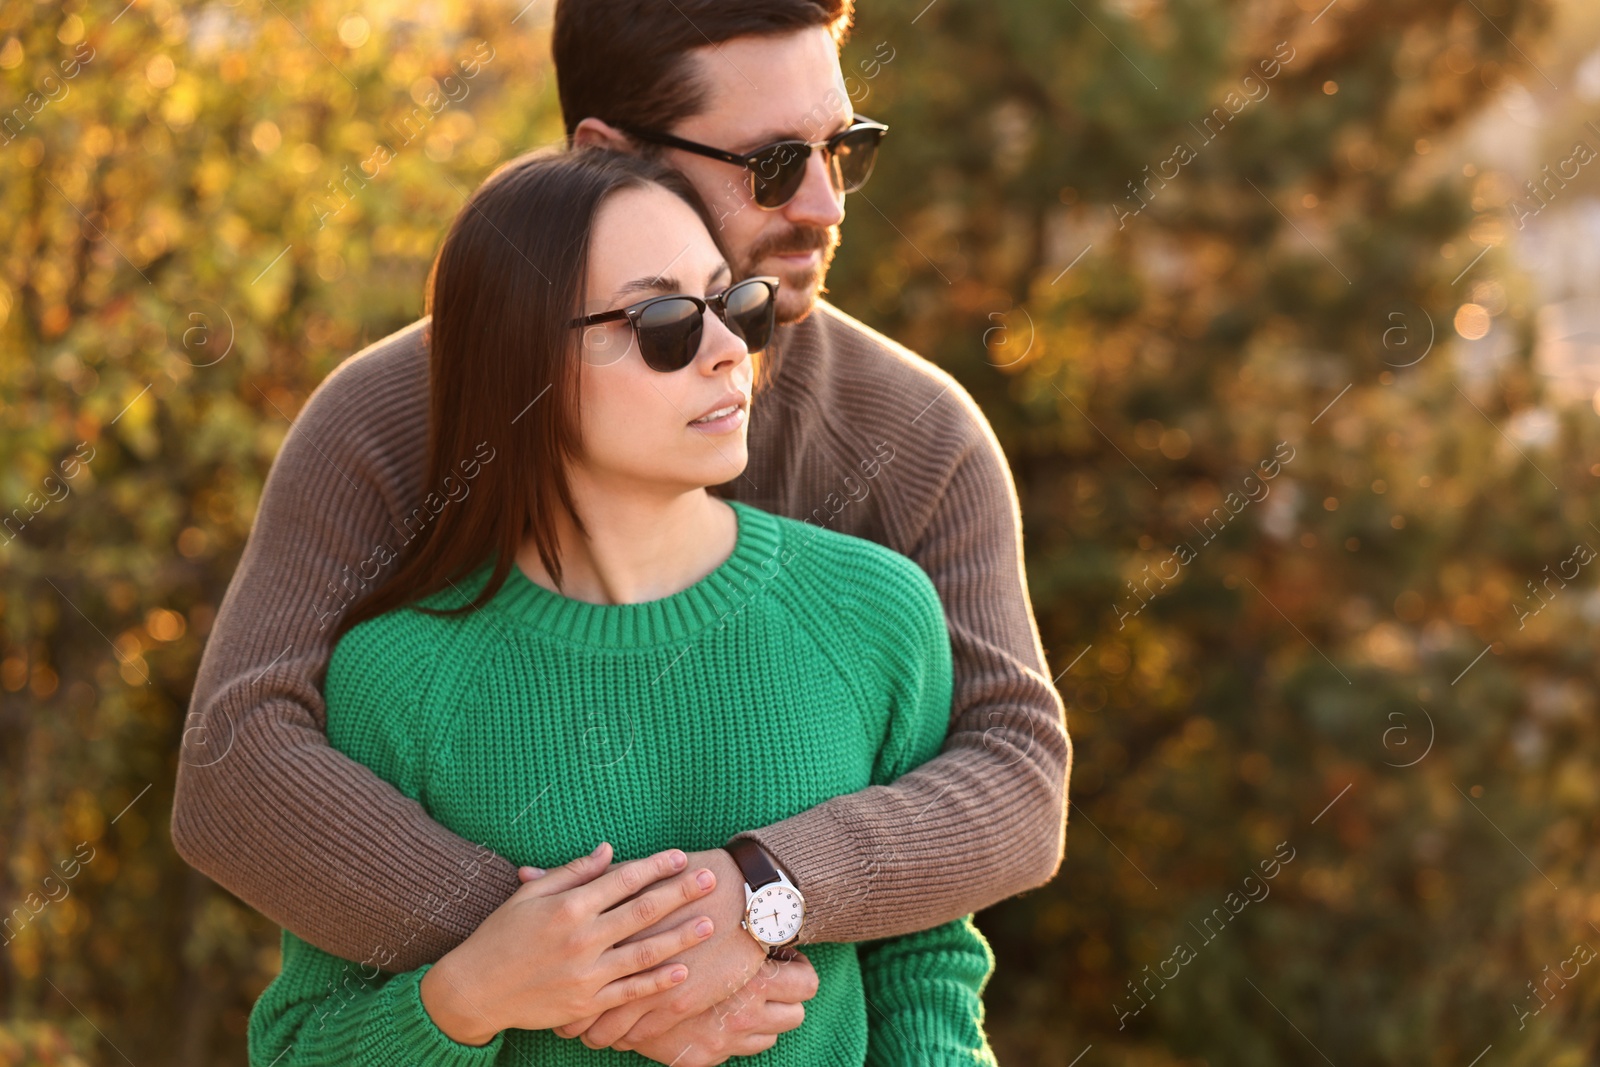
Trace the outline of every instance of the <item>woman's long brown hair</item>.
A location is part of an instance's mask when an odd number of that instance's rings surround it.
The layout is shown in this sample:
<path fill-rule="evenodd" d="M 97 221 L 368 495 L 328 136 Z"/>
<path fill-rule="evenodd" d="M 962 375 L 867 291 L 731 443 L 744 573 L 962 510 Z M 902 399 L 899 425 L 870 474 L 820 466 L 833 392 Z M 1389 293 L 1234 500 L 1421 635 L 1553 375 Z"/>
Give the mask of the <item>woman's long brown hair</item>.
<path fill-rule="evenodd" d="M 423 506 L 402 520 L 409 534 L 414 519 L 421 526 L 392 577 L 351 608 L 335 630 L 335 641 L 356 624 L 450 587 L 492 558 L 491 578 L 470 602 L 452 609 L 416 609 L 442 615 L 477 609 L 500 590 L 522 546 L 532 538 L 548 573 L 560 583 L 556 514 L 563 508 L 584 533 L 571 496 L 566 465 L 576 457 L 579 368 L 570 322 L 582 304 L 594 219 L 608 195 L 656 183 L 694 207 L 715 241 L 718 227 L 688 179 L 661 163 L 598 148 L 533 151 L 502 164 L 474 192 L 453 221 L 429 273 L 425 310 L 432 315 L 426 334 L 430 357 L 430 409 Z"/>

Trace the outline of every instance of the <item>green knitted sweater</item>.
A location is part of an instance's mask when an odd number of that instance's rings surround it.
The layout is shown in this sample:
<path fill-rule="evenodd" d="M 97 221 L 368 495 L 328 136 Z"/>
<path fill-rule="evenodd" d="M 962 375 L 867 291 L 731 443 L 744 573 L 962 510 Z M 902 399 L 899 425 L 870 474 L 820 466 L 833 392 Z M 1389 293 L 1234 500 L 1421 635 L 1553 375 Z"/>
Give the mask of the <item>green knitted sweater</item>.
<path fill-rule="evenodd" d="M 617 859 L 638 858 L 667 847 L 718 848 L 735 832 L 781 820 L 837 795 L 889 782 L 938 753 L 949 723 L 952 682 L 949 640 L 937 591 L 915 562 L 874 543 L 730 501 L 739 521 L 735 549 L 710 575 L 672 596 L 633 605 L 598 605 L 562 597 L 512 569 L 504 587 L 481 610 L 443 619 L 402 608 L 359 624 L 335 646 L 325 682 L 329 741 L 422 805 L 435 820 L 518 864 L 554 867 L 610 841 Z M 867 942 L 806 944 L 820 981 L 802 1025 L 742 1064 L 811 1067 L 995 1063 L 983 1033 L 981 993 L 993 969 L 993 953 L 968 916 L 919 933 Z M 482 1048 L 458 1044 L 439 1031 L 421 1005 L 419 983 L 428 966 L 394 975 L 332 956 L 284 930 L 281 972 L 254 1006 L 247 1036 L 252 1067 L 526 1064 L 541 1067 L 597 1067 L 652 1062 L 636 1052 L 594 1049 L 546 1030 L 505 1030 Z M 468 580 L 420 602 L 433 608 L 464 604 L 489 576 L 487 563 Z"/>

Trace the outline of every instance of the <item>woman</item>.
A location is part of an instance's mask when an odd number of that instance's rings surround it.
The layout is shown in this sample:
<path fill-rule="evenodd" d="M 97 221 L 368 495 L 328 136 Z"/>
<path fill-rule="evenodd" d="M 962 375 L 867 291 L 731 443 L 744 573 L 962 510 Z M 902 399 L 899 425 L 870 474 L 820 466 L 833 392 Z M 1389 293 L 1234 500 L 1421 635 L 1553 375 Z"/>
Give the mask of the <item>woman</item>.
<path fill-rule="evenodd" d="M 252 1064 L 638 1064 L 658 1050 L 590 1049 L 554 1030 L 671 985 L 687 968 L 664 960 L 708 937 L 709 919 L 692 905 L 707 892 L 677 849 L 714 849 L 734 834 L 903 774 L 938 751 L 949 716 L 952 665 L 943 615 L 932 583 L 914 563 L 888 549 L 708 494 L 744 470 L 750 401 L 772 326 L 777 279 L 733 281 L 699 197 L 676 172 L 633 157 L 589 150 L 525 155 L 497 169 L 461 210 L 438 254 L 429 283 L 431 386 L 428 481 L 447 501 L 404 566 L 346 619 L 325 680 L 329 741 L 420 802 L 437 821 L 519 863 L 548 869 L 603 842 L 589 857 L 526 883 L 446 960 L 408 973 L 351 977 L 348 964 L 283 932 L 283 969 L 251 1014 Z M 819 986 L 798 1024 L 752 1062 L 804 1066 L 993 1061 L 981 1032 L 981 994 L 994 958 L 968 917 L 916 934 L 860 944 L 809 944 Z M 626 900 L 629 867 L 663 911 L 685 915 L 623 950 L 617 944 L 644 931 Z M 466 950 L 477 963 L 465 997 L 445 964 Z M 602 874 L 611 853 L 644 858 Z"/>

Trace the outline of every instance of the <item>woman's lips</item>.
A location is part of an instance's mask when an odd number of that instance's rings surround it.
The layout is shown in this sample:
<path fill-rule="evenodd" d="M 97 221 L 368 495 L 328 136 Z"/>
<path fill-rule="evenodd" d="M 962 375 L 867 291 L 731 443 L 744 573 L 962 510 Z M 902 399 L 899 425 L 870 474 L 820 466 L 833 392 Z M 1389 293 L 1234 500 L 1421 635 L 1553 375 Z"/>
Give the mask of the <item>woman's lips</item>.
<path fill-rule="evenodd" d="M 743 407 L 735 406 L 731 412 L 716 418 L 701 422 L 692 422 L 688 424 L 690 429 L 712 435 L 726 433 L 737 429 L 745 423 L 746 413 Z"/>

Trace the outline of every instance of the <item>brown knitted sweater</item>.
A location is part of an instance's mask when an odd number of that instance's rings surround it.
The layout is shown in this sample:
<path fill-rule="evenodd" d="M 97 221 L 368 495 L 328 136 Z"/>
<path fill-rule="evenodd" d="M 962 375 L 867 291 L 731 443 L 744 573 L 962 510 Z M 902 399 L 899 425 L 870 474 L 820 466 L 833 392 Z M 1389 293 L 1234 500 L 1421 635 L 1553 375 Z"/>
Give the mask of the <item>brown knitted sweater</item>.
<path fill-rule="evenodd" d="M 746 474 L 713 491 L 767 510 L 873 540 L 913 558 L 939 590 L 951 635 L 955 680 L 951 726 L 941 755 L 892 783 L 836 798 L 786 820 L 747 831 L 790 871 L 807 897 L 806 943 L 896 936 L 941 924 L 1048 881 L 1062 862 L 1070 752 L 1061 702 L 1049 678 L 1023 575 L 1019 513 L 1012 477 L 992 429 L 968 393 L 943 371 L 824 302 L 804 321 L 779 328 L 771 381 L 753 403 Z M 299 937 L 354 962 L 394 954 L 386 969 L 407 970 L 437 959 L 471 933 L 519 884 L 510 862 L 432 822 L 419 805 L 327 744 L 321 687 L 335 621 L 349 603 L 395 569 L 383 563 L 449 501 L 423 479 L 429 369 L 423 319 L 375 343 L 339 366 L 309 397 L 272 468 L 241 561 L 223 601 L 199 669 L 175 787 L 173 844 L 188 862 Z"/>

